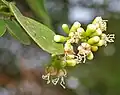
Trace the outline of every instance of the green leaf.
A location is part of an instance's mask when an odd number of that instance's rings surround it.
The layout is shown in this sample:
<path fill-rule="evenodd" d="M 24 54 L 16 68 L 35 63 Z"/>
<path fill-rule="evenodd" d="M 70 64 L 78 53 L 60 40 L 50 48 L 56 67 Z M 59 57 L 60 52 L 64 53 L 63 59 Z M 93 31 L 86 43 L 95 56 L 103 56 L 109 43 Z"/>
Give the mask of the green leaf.
<path fill-rule="evenodd" d="M 23 16 L 16 6 L 12 3 L 8 4 L 10 5 L 10 8 L 17 20 L 20 24 L 25 30 L 32 39 L 44 50 L 50 53 L 55 54 L 63 54 L 64 50 L 63 48 L 63 44 L 59 44 L 55 42 L 54 41 L 54 37 L 55 33 L 47 27 L 40 23 L 30 18 L 26 17 Z"/>
<path fill-rule="evenodd" d="M 0 20 L 0 37 L 3 36 L 6 30 L 6 26 L 4 20 Z"/>
<path fill-rule="evenodd" d="M 34 0 L 36 1 L 32 0 L 26 0 L 27 2 L 27 3 L 36 15 L 38 17 L 44 21 L 42 22 L 50 28 L 53 27 L 51 25 L 51 21 L 49 16 L 44 6 L 44 0 Z"/>
<path fill-rule="evenodd" d="M 26 45 L 30 45 L 31 43 L 29 37 L 18 23 L 14 20 L 10 21 L 12 20 L 5 20 L 5 21 L 8 31 L 11 35 L 19 40 L 20 40 L 20 42 Z"/>

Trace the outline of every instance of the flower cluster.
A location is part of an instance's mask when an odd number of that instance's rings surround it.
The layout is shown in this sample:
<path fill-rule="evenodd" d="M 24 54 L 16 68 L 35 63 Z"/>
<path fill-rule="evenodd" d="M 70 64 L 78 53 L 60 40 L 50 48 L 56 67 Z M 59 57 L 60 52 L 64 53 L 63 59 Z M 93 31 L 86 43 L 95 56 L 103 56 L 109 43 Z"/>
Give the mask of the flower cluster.
<path fill-rule="evenodd" d="M 98 48 L 104 45 L 105 46 L 107 46 L 108 43 L 113 42 L 114 42 L 115 36 L 114 34 L 105 34 L 105 32 L 107 28 L 107 20 L 104 20 L 100 17 L 96 17 L 93 21 L 92 23 L 87 26 L 86 31 L 82 28 L 80 23 L 78 22 L 74 22 L 70 29 L 67 24 L 63 24 L 62 27 L 65 33 L 69 35 L 67 37 L 60 35 L 56 35 L 54 36 L 54 40 L 55 42 L 59 42 L 64 44 L 64 54 L 62 55 L 52 55 L 53 60 L 51 65 L 47 67 L 46 73 L 47 74 L 42 76 L 43 78 L 43 79 L 47 80 L 47 84 L 49 84 L 51 82 L 55 85 L 60 81 L 60 85 L 64 88 L 65 88 L 64 83 L 65 85 L 64 78 L 65 76 L 66 78 L 66 70 L 65 68 L 69 66 L 76 66 L 78 64 L 87 62 L 86 61 L 86 59 L 91 60 L 95 57 L 94 56 L 93 52 L 95 52 L 99 49 Z"/>

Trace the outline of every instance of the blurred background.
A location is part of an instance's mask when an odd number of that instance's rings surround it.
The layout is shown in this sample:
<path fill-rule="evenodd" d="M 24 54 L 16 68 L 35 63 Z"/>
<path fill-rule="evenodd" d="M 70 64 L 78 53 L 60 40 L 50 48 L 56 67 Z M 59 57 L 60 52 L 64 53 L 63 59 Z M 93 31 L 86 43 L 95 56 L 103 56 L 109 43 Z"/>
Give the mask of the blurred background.
<path fill-rule="evenodd" d="M 73 22 L 78 21 L 81 23 L 84 28 L 86 28 L 86 25 L 90 23 L 96 16 L 100 16 L 104 19 L 108 19 L 108 26 L 107 33 L 113 33 L 116 35 L 115 44 L 110 44 L 106 47 L 102 47 L 95 55 L 94 61 L 89 61 L 85 64 L 81 64 L 73 68 L 69 69 L 68 74 L 66 81 L 66 89 L 64 89 L 58 85 L 56 86 L 50 85 L 46 85 L 45 81 L 40 77 L 44 72 L 45 65 L 49 63 L 50 58 L 50 54 L 42 50 L 33 42 L 28 46 L 22 44 L 17 40 L 13 38 L 7 33 L 2 37 L 0 39 L 0 95 L 120 95 L 120 62 L 119 64 L 120 58 L 119 50 L 120 46 L 119 44 L 120 36 L 120 0 L 14 0 L 20 10 L 24 15 L 32 18 L 46 25 L 53 30 L 58 34 L 65 35 L 60 26 L 64 23 L 71 25 Z M 6 0 L 11 1 L 13 0 Z"/>

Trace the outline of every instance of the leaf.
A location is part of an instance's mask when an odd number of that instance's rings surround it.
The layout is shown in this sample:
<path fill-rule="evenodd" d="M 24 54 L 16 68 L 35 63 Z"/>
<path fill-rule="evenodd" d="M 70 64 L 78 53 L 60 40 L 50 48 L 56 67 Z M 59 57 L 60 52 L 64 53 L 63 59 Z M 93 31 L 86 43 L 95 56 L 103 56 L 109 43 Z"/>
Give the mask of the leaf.
<path fill-rule="evenodd" d="M 14 20 L 10 21 L 12 20 L 5 20 L 8 31 L 12 36 L 16 38 L 22 43 L 26 45 L 30 45 L 31 43 L 29 37 L 24 31 L 20 25 Z"/>
<path fill-rule="evenodd" d="M 26 0 L 27 2 L 27 3 L 36 15 L 38 17 L 44 21 L 42 22 L 50 28 L 53 27 L 51 25 L 51 21 L 49 16 L 44 6 L 44 0 L 34 0 L 36 1 L 32 0 Z"/>
<path fill-rule="evenodd" d="M 6 26 L 4 20 L 0 20 L 0 37 L 3 36 L 6 30 Z"/>
<path fill-rule="evenodd" d="M 54 41 L 53 39 L 55 34 L 54 32 L 44 25 L 30 18 L 26 17 L 23 16 L 16 6 L 12 3 L 8 4 L 10 5 L 10 8 L 17 20 L 20 24 L 25 30 L 32 39 L 44 50 L 50 53 L 55 54 L 63 54 L 64 50 L 63 48 L 63 44 L 59 44 L 55 42 Z"/>

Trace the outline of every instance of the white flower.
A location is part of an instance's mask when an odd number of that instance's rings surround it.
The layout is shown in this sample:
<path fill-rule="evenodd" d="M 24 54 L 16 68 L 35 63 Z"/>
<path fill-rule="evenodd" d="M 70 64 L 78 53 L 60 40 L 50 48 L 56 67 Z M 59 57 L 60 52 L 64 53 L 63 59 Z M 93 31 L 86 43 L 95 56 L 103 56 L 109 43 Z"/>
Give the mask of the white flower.
<path fill-rule="evenodd" d="M 95 24 L 99 29 L 100 27 L 101 31 L 106 31 L 107 27 L 107 25 L 106 21 L 107 21 L 109 20 L 104 20 L 100 17 L 96 17 L 94 21 L 93 20 L 93 24 Z"/>
<path fill-rule="evenodd" d="M 106 47 L 108 42 L 110 43 L 114 42 L 115 36 L 115 34 L 107 34 L 107 35 L 104 39 L 105 43 L 104 44 Z"/>

